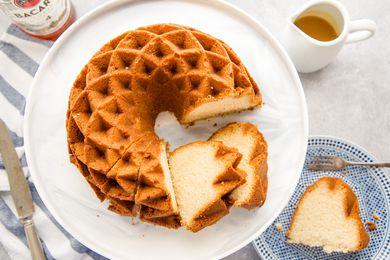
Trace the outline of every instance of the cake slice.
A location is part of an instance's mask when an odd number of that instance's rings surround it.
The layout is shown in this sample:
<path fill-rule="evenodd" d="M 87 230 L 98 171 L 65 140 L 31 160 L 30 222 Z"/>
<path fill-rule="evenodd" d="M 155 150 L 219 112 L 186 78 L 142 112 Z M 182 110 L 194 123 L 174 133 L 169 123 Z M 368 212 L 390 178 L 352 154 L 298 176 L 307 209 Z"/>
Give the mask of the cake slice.
<path fill-rule="evenodd" d="M 235 206 L 251 209 L 259 207 L 265 202 L 268 184 L 267 173 L 268 168 L 267 161 L 267 144 L 261 133 L 258 130 L 255 125 L 248 123 L 231 123 L 219 130 L 211 136 L 209 140 L 220 141 L 227 146 L 236 148 L 242 155 L 242 159 L 237 167 L 246 173 L 246 183 L 234 190 L 231 194 L 229 198 L 233 201 Z"/>
<path fill-rule="evenodd" d="M 245 174 L 236 168 L 241 158 L 241 154 L 235 149 L 224 146 L 221 142 L 207 141 L 198 141 L 179 147 L 171 153 L 169 161 L 174 189 L 179 210 L 182 226 L 193 232 L 197 232 L 205 227 L 214 223 L 228 213 L 231 204 L 228 200 L 229 193 L 244 182 L 245 178 Z"/>
<path fill-rule="evenodd" d="M 170 172 L 168 164 L 166 148 L 167 144 L 153 133 L 149 132 L 132 144 L 127 150 L 124 155 L 112 168 L 107 174 L 109 178 L 116 181 L 120 187 L 130 195 L 128 199 L 133 201 L 134 207 L 127 210 L 133 212 L 133 216 L 137 215 L 140 220 L 174 229 L 180 226 L 178 218 L 178 211 L 172 184 Z M 115 198 L 121 199 L 117 193 L 116 196 L 112 196 L 110 203 L 110 210 L 114 211 L 122 215 L 129 215 L 125 207 L 130 204 L 121 200 L 115 200 Z"/>
<path fill-rule="evenodd" d="M 178 210 L 172 183 L 172 179 L 168 163 L 166 148 L 167 148 L 167 143 L 154 135 L 154 137 L 147 137 L 145 140 L 144 147 L 142 147 L 142 142 L 136 152 L 141 155 L 142 163 L 139 169 L 137 189 L 135 196 L 135 200 L 136 204 L 140 205 L 139 212 L 139 218 L 143 221 L 175 229 L 179 227 Z"/>
<path fill-rule="evenodd" d="M 337 252 L 350 252 L 360 250 L 366 247 L 369 242 L 369 236 L 365 229 L 359 214 L 359 210 L 358 199 L 350 187 L 342 180 L 338 178 L 327 177 L 323 177 L 307 188 L 298 203 L 292 218 L 290 226 L 287 235 L 289 243 L 298 243 L 310 246 L 321 246 L 326 253 Z"/>

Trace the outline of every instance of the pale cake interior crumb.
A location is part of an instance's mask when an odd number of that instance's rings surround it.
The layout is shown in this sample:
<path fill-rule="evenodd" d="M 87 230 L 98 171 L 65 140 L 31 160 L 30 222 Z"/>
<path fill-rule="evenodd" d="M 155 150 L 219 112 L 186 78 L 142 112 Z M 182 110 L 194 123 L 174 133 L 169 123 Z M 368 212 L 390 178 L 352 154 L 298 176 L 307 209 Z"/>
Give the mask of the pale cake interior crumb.
<path fill-rule="evenodd" d="M 345 196 L 342 190 L 334 190 L 330 191 L 326 183 L 322 183 L 304 198 L 296 215 L 294 223 L 290 229 L 289 238 L 289 242 L 294 243 L 300 243 L 311 246 L 319 246 L 323 247 L 324 251 L 330 253 L 334 251 L 347 252 L 352 251 L 359 246 L 359 229 L 358 225 L 354 219 L 350 219 L 346 217 L 344 202 Z"/>
<path fill-rule="evenodd" d="M 170 170 L 168 163 L 166 149 L 166 143 L 162 143 L 161 147 L 162 151 L 160 154 L 160 162 L 163 169 L 164 174 L 165 186 L 167 189 L 170 195 L 171 200 L 172 208 L 175 212 L 178 212 L 176 198 L 174 192 Z"/>
<path fill-rule="evenodd" d="M 190 112 L 188 114 L 184 119 L 184 123 L 187 123 L 202 119 L 233 112 L 245 110 L 254 107 L 255 105 L 253 102 L 253 96 L 244 96 L 240 97 L 226 97 L 222 99 L 215 101 L 209 102 L 198 106 Z"/>
<path fill-rule="evenodd" d="M 254 169 L 250 164 L 250 157 L 253 150 L 256 142 L 251 135 L 243 135 L 241 128 L 231 128 L 230 127 L 231 131 L 226 131 L 226 135 L 222 134 L 217 134 L 211 138 L 215 141 L 221 141 L 225 145 L 229 147 L 233 147 L 238 149 L 238 151 L 242 154 L 242 158 L 237 168 L 243 171 L 247 174 L 246 179 L 246 183 L 235 189 L 230 196 L 234 200 L 236 205 L 239 205 L 247 200 L 251 196 L 251 192 L 254 184 L 255 177 L 255 173 Z"/>
<path fill-rule="evenodd" d="M 174 188 L 179 209 L 182 220 L 187 226 L 191 226 L 191 223 L 201 209 L 210 202 L 218 200 L 219 193 L 213 184 L 213 180 L 224 170 L 225 166 L 223 162 L 215 159 L 216 148 L 212 145 L 208 145 L 195 143 L 185 146 L 172 154 L 169 159 Z"/>

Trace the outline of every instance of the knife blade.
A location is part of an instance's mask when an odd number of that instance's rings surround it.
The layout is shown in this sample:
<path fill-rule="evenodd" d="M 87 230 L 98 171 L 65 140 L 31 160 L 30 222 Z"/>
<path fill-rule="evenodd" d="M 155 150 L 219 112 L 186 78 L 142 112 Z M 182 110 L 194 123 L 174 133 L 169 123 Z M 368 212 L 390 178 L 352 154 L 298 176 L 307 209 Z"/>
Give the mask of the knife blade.
<path fill-rule="evenodd" d="M 16 209 L 19 218 L 24 218 L 32 216 L 34 210 L 32 198 L 28 185 L 21 167 L 20 162 L 14 147 L 7 128 L 4 122 L 0 118 L 0 153 L 2 156 L 4 164 L 8 177 L 10 187 L 11 195 L 13 199 Z"/>
<path fill-rule="evenodd" d="M 33 201 L 28 184 L 21 167 L 20 162 L 7 127 L 4 122 L 0 118 L 0 153 L 2 157 L 9 181 L 11 196 L 14 202 L 18 216 L 22 224 L 23 224 L 31 254 L 33 260 L 41 260 L 45 259 L 40 241 L 37 235 L 32 218 L 34 211 Z"/>

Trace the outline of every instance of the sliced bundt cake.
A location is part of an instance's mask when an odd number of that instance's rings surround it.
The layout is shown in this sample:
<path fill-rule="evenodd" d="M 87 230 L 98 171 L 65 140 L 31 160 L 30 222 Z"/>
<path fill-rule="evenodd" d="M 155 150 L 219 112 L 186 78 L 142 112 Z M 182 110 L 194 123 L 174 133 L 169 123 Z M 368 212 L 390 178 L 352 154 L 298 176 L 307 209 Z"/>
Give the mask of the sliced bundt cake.
<path fill-rule="evenodd" d="M 131 215 L 139 213 L 143 220 L 171 227 L 178 216 L 171 215 L 176 211 L 174 200 L 174 195 L 170 189 L 169 172 L 164 161 L 166 156 L 165 142 L 159 139 L 154 132 L 155 120 L 160 112 L 171 111 L 182 124 L 189 124 L 197 120 L 260 106 L 262 101 L 258 87 L 237 55 L 223 42 L 209 35 L 192 28 L 173 24 L 156 24 L 127 32 L 115 38 L 103 46 L 82 69 L 76 80 L 70 93 L 67 121 L 68 144 L 71 161 L 76 164 L 100 199 L 110 199 L 110 209 L 122 214 Z M 146 156 L 143 160 L 134 159 L 134 154 L 142 153 Z M 124 173 L 120 167 L 130 167 L 131 171 Z M 140 141 L 145 145 L 134 145 Z"/>

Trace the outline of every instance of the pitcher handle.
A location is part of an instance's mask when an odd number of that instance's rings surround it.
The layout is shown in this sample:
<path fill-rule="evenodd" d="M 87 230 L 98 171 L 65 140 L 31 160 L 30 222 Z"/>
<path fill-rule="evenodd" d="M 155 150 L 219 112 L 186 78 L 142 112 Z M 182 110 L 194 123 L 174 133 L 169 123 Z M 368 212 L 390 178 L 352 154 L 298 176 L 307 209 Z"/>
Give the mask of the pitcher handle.
<path fill-rule="evenodd" d="M 355 20 L 350 22 L 349 27 L 349 34 L 347 38 L 346 43 L 352 43 L 362 41 L 367 39 L 371 37 L 375 34 L 377 27 L 376 23 L 374 21 L 367 19 L 362 19 L 358 20 Z"/>

